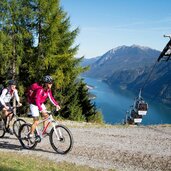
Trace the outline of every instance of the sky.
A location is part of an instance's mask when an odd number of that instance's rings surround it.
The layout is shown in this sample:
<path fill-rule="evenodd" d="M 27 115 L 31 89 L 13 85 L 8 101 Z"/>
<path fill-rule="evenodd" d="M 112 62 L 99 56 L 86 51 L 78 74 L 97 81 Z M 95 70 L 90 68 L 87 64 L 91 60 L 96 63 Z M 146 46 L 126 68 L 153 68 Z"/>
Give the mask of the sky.
<path fill-rule="evenodd" d="M 166 34 L 171 35 L 171 0 L 61 0 L 61 5 L 63 9 L 68 15 L 70 17 L 71 29 L 72 30 L 78 27 L 80 31 L 75 41 L 75 45 L 79 45 L 79 49 L 76 56 L 79 57 L 91 58 L 94 57 L 101 56 L 108 51 L 119 46 L 125 45 L 130 46 L 134 44 L 142 46 L 146 46 L 161 51 L 169 40 L 169 38 L 164 38 L 163 35 Z"/>

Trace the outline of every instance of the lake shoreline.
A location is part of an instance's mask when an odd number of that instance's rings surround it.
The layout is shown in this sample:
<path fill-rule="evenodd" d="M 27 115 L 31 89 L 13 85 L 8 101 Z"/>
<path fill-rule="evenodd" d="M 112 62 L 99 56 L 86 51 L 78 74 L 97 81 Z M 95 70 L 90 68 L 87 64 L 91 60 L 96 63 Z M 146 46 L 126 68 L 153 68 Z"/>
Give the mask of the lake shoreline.
<path fill-rule="evenodd" d="M 84 77 L 84 79 L 87 84 L 92 86 L 94 88 L 89 90 L 90 93 L 95 95 L 97 97 L 92 100 L 96 105 L 99 112 L 100 111 L 103 115 L 103 119 L 105 123 L 110 124 L 114 124 L 123 123 L 127 111 L 130 110 L 130 106 L 133 105 L 135 99 L 138 95 L 139 94 L 135 95 L 136 94 L 131 91 L 126 89 L 122 89 L 118 86 L 113 87 L 112 89 L 110 85 L 109 85 L 103 80 L 96 79 L 87 77 Z M 150 100 L 145 98 L 144 100 L 149 104 L 149 109 L 146 116 L 143 117 L 142 125 L 147 125 L 166 124 L 170 124 L 171 122 L 171 110 L 168 106 L 151 101 Z"/>

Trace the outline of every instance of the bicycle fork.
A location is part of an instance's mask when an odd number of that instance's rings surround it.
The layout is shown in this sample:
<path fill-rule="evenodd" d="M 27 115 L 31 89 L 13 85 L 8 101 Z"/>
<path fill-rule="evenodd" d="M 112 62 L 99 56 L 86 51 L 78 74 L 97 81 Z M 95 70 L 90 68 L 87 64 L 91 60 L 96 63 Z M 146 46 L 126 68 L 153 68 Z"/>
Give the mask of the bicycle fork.
<path fill-rule="evenodd" d="M 57 138 L 57 140 L 60 140 L 58 141 L 63 140 L 63 138 L 62 133 L 60 128 L 56 129 L 56 126 L 54 122 L 52 122 L 52 124 L 55 134 Z"/>
<path fill-rule="evenodd" d="M 35 128 L 36 132 L 35 141 L 37 142 L 41 142 L 42 138 L 43 138 L 42 133 L 41 134 L 39 130 L 36 126 L 36 130 Z"/>

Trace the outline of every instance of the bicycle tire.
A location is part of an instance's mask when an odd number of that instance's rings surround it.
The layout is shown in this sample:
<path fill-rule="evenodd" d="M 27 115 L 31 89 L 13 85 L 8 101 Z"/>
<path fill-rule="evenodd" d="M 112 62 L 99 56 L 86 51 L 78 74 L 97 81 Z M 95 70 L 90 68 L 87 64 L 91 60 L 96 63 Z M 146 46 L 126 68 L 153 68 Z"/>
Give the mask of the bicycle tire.
<path fill-rule="evenodd" d="M 18 118 L 20 119 L 15 120 L 13 124 L 13 131 L 14 135 L 18 138 L 19 134 L 18 136 L 19 132 L 19 129 L 21 126 L 22 125 L 25 123 L 26 123 L 26 121 L 22 119 Z"/>
<path fill-rule="evenodd" d="M 0 117 L 0 121 L 2 125 L 1 124 L 0 133 L 0 138 L 3 138 L 5 134 L 6 133 L 4 120 Z"/>
<path fill-rule="evenodd" d="M 51 129 L 49 137 L 50 143 L 52 147 L 57 153 L 61 154 L 65 154 L 67 153 L 72 149 L 74 141 L 73 142 L 73 137 L 70 131 L 66 126 L 60 125 L 56 125 L 55 128 L 58 134 L 59 134 L 59 130 L 62 134 L 63 135 L 58 135 L 60 139 L 60 141 L 55 134 L 54 128 Z"/>
<path fill-rule="evenodd" d="M 27 123 L 26 123 L 22 125 L 21 126 L 19 129 L 19 141 L 23 148 L 28 149 L 34 149 L 36 147 L 37 143 L 34 138 L 34 140 L 31 140 L 28 136 L 30 132 L 31 128 L 31 124 Z"/>

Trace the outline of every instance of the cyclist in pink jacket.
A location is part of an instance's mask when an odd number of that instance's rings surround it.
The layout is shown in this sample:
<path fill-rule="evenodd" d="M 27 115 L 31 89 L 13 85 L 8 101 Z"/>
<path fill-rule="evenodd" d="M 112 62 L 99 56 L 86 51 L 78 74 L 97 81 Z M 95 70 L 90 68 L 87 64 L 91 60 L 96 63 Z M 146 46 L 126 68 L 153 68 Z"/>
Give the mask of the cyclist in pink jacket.
<path fill-rule="evenodd" d="M 43 77 L 43 86 L 36 91 L 35 100 L 34 98 L 30 105 L 30 109 L 33 119 L 33 123 L 31 128 L 31 132 L 29 136 L 31 139 L 33 136 L 33 134 L 35 129 L 38 124 L 39 120 L 39 111 L 44 119 L 48 117 L 48 114 L 45 106 L 44 103 L 45 102 L 47 98 L 49 98 L 53 105 L 56 106 L 57 111 L 58 109 L 59 111 L 60 107 L 58 103 L 54 98 L 52 95 L 51 89 L 53 81 L 52 77 L 48 75 Z M 44 125 L 45 127 L 45 122 Z"/>

